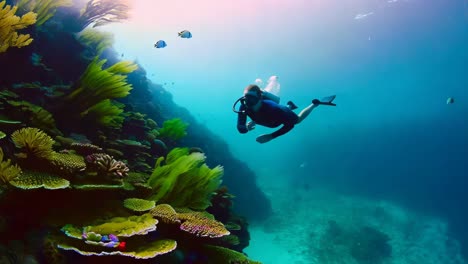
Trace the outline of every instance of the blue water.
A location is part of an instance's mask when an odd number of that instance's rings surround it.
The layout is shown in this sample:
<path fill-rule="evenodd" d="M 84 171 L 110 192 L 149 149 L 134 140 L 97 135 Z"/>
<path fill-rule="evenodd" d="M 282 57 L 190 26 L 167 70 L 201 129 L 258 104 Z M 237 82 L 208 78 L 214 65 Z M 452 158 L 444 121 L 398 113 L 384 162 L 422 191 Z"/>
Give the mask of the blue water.
<path fill-rule="evenodd" d="M 176 51 L 168 50 L 166 55 L 159 55 L 147 50 L 136 50 L 141 41 L 125 39 L 126 32 L 114 27 L 117 41 L 115 46 L 125 52 L 126 57 L 137 57 L 149 73 L 154 72 L 156 82 L 175 82 L 165 87 L 174 95 L 175 102 L 189 109 L 197 119 L 225 139 L 233 153 L 255 171 L 277 171 L 268 176 L 272 182 L 285 180 L 290 183 L 290 191 L 321 185 L 339 192 L 376 199 L 387 199 L 421 213 L 437 216 L 447 220 L 451 234 L 462 243 L 464 250 L 468 252 L 467 204 L 468 148 L 468 9 L 466 1 L 418 0 L 393 1 L 358 1 L 327 1 L 319 11 L 314 9 L 319 1 L 294 1 L 297 10 L 293 13 L 277 9 L 277 15 L 258 13 L 259 19 L 271 22 L 245 24 L 239 16 L 238 25 L 228 20 L 224 30 L 196 25 L 192 47 Z M 259 127 L 244 136 L 236 131 L 236 115 L 230 111 L 233 102 L 242 95 L 243 88 L 258 78 L 266 79 L 272 75 L 280 76 L 282 103 L 292 99 L 300 109 L 308 105 L 313 98 L 336 94 L 337 107 L 321 106 L 291 132 L 264 145 L 255 142 L 255 137 L 274 130 Z M 148 35 L 140 36 L 144 42 L 163 31 L 156 29 Z M 445 104 L 448 97 L 455 98 L 455 104 Z M 365 18 L 355 19 L 356 14 L 367 14 Z"/>

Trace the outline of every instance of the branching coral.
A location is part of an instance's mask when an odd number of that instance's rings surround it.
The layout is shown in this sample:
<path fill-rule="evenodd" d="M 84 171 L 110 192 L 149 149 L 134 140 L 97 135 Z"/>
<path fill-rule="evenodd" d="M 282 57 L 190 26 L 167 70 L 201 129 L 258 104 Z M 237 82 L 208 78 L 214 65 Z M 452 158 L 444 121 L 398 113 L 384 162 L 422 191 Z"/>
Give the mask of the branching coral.
<path fill-rule="evenodd" d="M 159 203 L 167 203 L 177 207 L 188 207 L 194 209 L 205 210 L 210 204 L 210 199 L 213 193 L 219 186 L 221 182 L 221 177 L 223 173 L 223 168 L 219 166 L 211 169 L 204 163 L 206 157 L 201 153 L 197 152 L 190 154 L 188 148 L 174 148 L 168 155 L 164 165 L 161 164 L 164 158 L 160 157 L 157 161 L 156 166 L 147 184 L 153 188 L 154 194 L 149 198 Z"/>
<path fill-rule="evenodd" d="M 128 14 L 129 8 L 127 1 L 119 0 L 90 0 L 87 4 L 85 8 L 81 12 L 80 18 L 82 29 L 86 28 L 90 24 L 94 23 L 93 27 L 101 26 L 109 23 L 122 21 L 129 18 Z"/>
<path fill-rule="evenodd" d="M 36 26 L 40 26 L 48 20 L 55 15 L 57 8 L 62 7 L 67 7 L 73 4 L 71 0 L 19 0 L 17 4 L 19 9 L 22 10 L 31 11 L 37 13 L 37 21 Z"/>
<path fill-rule="evenodd" d="M 11 160 L 3 160 L 4 156 L 3 150 L 0 146 L 0 184 L 5 185 L 7 184 L 21 174 L 21 168 L 16 165 L 11 165 Z"/>
<path fill-rule="evenodd" d="M 86 156 L 85 161 L 89 165 L 90 169 L 95 170 L 100 174 L 107 176 L 115 176 L 119 178 L 123 178 L 123 177 L 127 176 L 129 170 L 126 164 L 121 161 L 117 161 L 107 154 L 101 153 L 97 153 Z"/>
<path fill-rule="evenodd" d="M 29 45 L 33 40 L 29 34 L 18 34 L 17 30 L 26 28 L 28 26 L 36 23 L 36 19 L 37 15 L 33 12 L 29 12 L 25 14 L 21 17 L 15 15 L 18 7 L 17 6 L 11 7 L 10 5 L 6 5 L 6 1 L 2 1 L 0 4 L 0 53 L 4 52 L 10 47 L 16 47 L 20 48 Z"/>
<path fill-rule="evenodd" d="M 16 131 L 11 135 L 12 140 L 18 148 L 24 148 L 26 157 L 32 157 L 49 159 L 53 155 L 52 145 L 54 144 L 54 140 L 41 130 L 37 128 L 26 127 Z"/>
<path fill-rule="evenodd" d="M 172 118 L 174 119 L 167 120 L 163 123 L 163 127 L 162 128 L 158 130 L 159 134 L 159 137 L 164 138 L 166 138 L 174 140 L 178 140 L 186 136 L 187 135 L 186 130 L 188 126 L 188 124 L 184 122 L 179 118 Z"/>

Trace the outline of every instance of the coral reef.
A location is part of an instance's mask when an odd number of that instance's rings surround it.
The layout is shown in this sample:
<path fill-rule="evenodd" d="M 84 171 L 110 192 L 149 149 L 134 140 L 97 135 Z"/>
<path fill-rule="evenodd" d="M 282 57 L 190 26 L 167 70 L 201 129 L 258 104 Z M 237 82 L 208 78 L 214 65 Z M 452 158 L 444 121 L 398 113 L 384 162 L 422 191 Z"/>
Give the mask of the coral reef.
<path fill-rule="evenodd" d="M 90 169 L 95 170 L 101 175 L 108 177 L 115 177 L 118 179 L 125 177 L 129 171 L 127 165 L 121 161 L 118 161 L 112 158 L 110 155 L 102 153 L 97 153 L 86 156 L 85 161 L 89 165 Z"/>
<path fill-rule="evenodd" d="M 43 172 L 23 171 L 19 176 L 10 181 L 11 185 L 17 188 L 24 189 L 32 189 L 43 188 L 53 190 L 57 189 L 61 189 L 69 187 L 70 183 L 68 180 Z"/>
<path fill-rule="evenodd" d="M 31 11 L 37 14 L 37 19 L 36 26 L 40 26 L 56 14 L 57 8 L 62 7 L 67 7 L 72 6 L 72 0 L 18 0 L 17 5 L 19 10 Z"/>
<path fill-rule="evenodd" d="M 20 48 L 25 46 L 30 45 L 33 40 L 29 34 L 18 34 L 17 30 L 25 28 L 36 23 L 37 13 L 29 12 L 20 17 L 15 15 L 18 8 L 17 6 L 6 5 L 6 1 L 1 1 L 0 4 L 0 53 L 4 52 L 10 47 L 16 47 Z"/>
<path fill-rule="evenodd" d="M 124 207 L 125 207 L 133 211 L 141 212 L 150 210 L 151 209 L 155 207 L 155 202 L 142 199 L 134 198 L 129 198 L 124 200 Z"/>
<path fill-rule="evenodd" d="M 51 158 L 53 152 L 52 147 L 55 141 L 49 136 L 38 128 L 27 127 L 16 131 L 10 136 L 12 140 L 17 147 L 23 149 L 25 152 L 22 153 L 22 157 L 27 158 L 43 158 L 47 159 Z"/>
<path fill-rule="evenodd" d="M 147 183 L 147 184 L 153 188 L 154 194 L 149 198 L 159 203 L 167 203 L 176 207 L 188 207 L 194 209 L 204 210 L 211 204 L 210 200 L 213 193 L 219 186 L 221 182 L 221 177 L 223 173 L 223 169 L 219 166 L 211 169 L 204 163 L 206 156 L 202 153 L 196 153 L 188 154 L 188 148 L 175 148 L 168 154 L 164 165 L 161 164 L 165 157 L 160 157 L 157 161 L 155 168 Z"/>
<path fill-rule="evenodd" d="M 11 165 L 11 159 L 3 160 L 4 156 L 4 153 L 2 148 L 0 146 L 0 185 L 5 185 L 9 183 L 21 174 L 21 168 L 16 165 Z"/>
<path fill-rule="evenodd" d="M 178 118 L 174 118 L 169 120 L 164 121 L 162 128 L 158 130 L 159 136 L 159 137 L 174 140 L 178 140 L 186 136 L 187 135 L 186 130 L 188 126 L 189 125 L 181 120 L 183 119 Z"/>

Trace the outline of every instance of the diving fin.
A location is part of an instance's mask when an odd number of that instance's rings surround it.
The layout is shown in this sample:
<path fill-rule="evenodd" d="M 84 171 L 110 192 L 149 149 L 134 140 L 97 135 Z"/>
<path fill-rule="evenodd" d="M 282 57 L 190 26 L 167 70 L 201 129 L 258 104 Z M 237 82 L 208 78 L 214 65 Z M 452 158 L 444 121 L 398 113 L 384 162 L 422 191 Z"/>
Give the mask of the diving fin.
<path fill-rule="evenodd" d="M 292 101 L 288 101 L 287 104 L 288 107 L 292 110 L 294 110 L 298 108 Z"/>
<path fill-rule="evenodd" d="M 321 99 L 319 104 L 323 105 L 336 106 L 336 104 L 332 103 L 333 101 L 336 97 L 336 95 L 332 95 L 332 96 L 325 97 Z"/>

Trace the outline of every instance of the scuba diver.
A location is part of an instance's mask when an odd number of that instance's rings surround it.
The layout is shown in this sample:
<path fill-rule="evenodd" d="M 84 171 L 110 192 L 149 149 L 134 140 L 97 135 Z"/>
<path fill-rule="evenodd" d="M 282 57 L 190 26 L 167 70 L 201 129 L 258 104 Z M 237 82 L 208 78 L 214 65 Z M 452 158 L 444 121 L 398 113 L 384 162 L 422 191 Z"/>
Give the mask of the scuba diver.
<path fill-rule="evenodd" d="M 336 106 L 336 104 L 332 103 L 336 96 L 334 95 L 326 97 L 321 100 L 313 99 L 311 104 L 305 108 L 298 114 L 293 112 L 297 107 L 293 102 L 289 101 L 286 106 L 279 104 L 280 97 L 259 88 L 261 87 L 254 84 L 250 84 L 244 90 L 244 96 L 238 99 L 233 106 L 233 111 L 238 114 L 237 128 L 239 132 L 243 134 L 255 128 L 256 123 L 257 124 L 268 127 L 273 128 L 283 125 L 281 128 L 269 134 L 264 134 L 257 137 L 256 141 L 260 143 L 265 143 L 288 132 L 297 124 L 301 122 L 311 113 L 313 109 L 320 105 Z M 238 111 L 235 107 L 239 101 L 241 104 Z M 247 116 L 252 120 L 246 124 Z"/>

